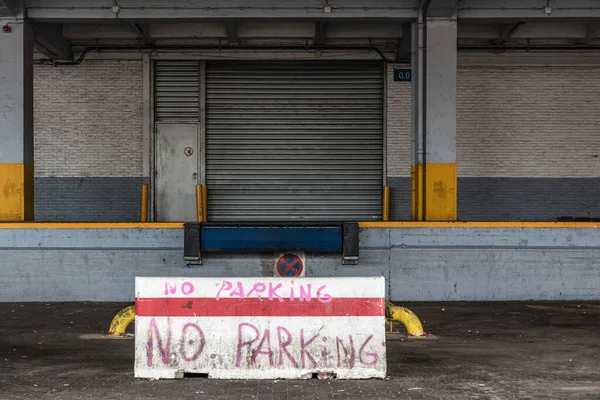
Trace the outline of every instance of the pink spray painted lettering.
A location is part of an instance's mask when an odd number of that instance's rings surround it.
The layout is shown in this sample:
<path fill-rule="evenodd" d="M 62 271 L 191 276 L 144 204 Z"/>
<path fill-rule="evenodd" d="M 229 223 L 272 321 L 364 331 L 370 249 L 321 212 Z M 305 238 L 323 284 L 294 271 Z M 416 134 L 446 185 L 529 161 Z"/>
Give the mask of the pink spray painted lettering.
<path fill-rule="evenodd" d="M 313 296 L 312 284 L 301 284 L 294 288 L 294 281 L 282 283 L 275 283 L 269 282 L 268 284 L 260 282 L 247 287 L 241 281 L 233 282 L 227 280 L 223 280 L 218 287 L 215 297 L 218 300 L 225 297 L 232 298 L 236 298 L 241 300 L 253 297 L 263 298 L 263 296 L 271 301 L 275 300 L 280 302 L 289 301 L 294 301 L 297 299 L 302 302 L 309 302 L 315 299 L 322 303 L 328 303 L 333 300 L 332 296 L 326 292 L 328 288 L 324 285 L 320 286 L 316 292 L 316 296 Z"/>
<path fill-rule="evenodd" d="M 308 333 L 301 327 L 295 342 L 294 336 L 290 330 L 282 326 L 276 326 L 276 335 L 272 340 L 271 335 L 275 335 L 269 328 L 262 331 L 252 323 L 243 322 L 238 325 L 236 367 L 244 369 L 263 368 L 267 366 L 276 366 L 280 368 L 308 369 L 315 368 L 344 368 L 355 369 L 358 364 L 368 366 L 374 365 L 379 359 L 378 353 L 368 348 L 373 336 L 368 336 L 365 340 L 360 342 L 360 348 L 357 349 L 354 336 L 350 334 L 346 337 L 335 336 L 330 339 L 318 333 Z M 272 342 L 277 342 L 275 348 L 271 347 Z M 333 361 L 328 355 L 334 355 Z"/>
<path fill-rule="evenodd" d="M 177 284 L 175 283 L 169 282 L 165 282 L 164 289 L 164 295 L 167 296 L 172 295 L 176 295 L 177 293 Z M 183 295 L 190 295 L 194 292 L 195 288 L 194 286 L 191 282 L 187 281 L 181 284 L 180 291 Z"/>

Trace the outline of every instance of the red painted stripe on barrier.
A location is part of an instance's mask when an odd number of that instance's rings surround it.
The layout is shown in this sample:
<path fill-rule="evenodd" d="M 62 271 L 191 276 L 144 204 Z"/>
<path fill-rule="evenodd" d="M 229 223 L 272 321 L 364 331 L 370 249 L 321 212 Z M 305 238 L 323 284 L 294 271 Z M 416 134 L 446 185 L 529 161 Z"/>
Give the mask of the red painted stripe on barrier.
<path fill-rule="evenodd" d="M 314 298 L 310 301 L 304 301 L 284 299 L 284 301 L 253 298 L 241 299 L 189 298 L 136 298 L 136 315 L 144 317 L 159 316 L 189 317 L 250 316 L 271 316 L 275 317 L 292 316 L 308 317 L 315 316 L 385 316 L 384 298 L 332 298 L 327 304 Z"/>

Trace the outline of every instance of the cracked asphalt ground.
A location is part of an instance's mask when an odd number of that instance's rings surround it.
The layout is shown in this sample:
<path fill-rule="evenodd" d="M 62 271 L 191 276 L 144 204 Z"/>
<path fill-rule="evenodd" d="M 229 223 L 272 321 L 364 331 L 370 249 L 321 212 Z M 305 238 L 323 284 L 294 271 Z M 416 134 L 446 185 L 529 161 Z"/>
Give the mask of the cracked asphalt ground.
<path fill-rule="evenodd" d="M 403 303 L 420 317 L 426 330 L 438 335 L 436 340 L 408 339 L 400 332 L 388 335 L 388 378 L 384 380 L 343 381 L 339 380 L 220 381 L 201 378 L 167 381 L 146 381 L 133 379 L 134 340 L 82 340 L 80 335 L 104 333 L 115 313 L 128 304 L 116 303 L 0 303 L 0 399 L 195 399 L 367 399 L 600 399 L 600 303 L 542 303 L 551 309 L 531 309 L 524 303 Z"/>

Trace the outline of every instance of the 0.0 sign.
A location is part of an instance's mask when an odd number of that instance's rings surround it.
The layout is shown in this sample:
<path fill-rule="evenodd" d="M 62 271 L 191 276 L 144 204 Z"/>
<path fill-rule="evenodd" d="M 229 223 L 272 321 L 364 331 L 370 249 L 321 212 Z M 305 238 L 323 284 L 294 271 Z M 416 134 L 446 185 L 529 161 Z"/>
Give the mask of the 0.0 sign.
<path fill-rule="evenodd" d="M 412 73 L 411 69 L 394 69 L 394 82 L 411 82 L 412 74 Z"/>

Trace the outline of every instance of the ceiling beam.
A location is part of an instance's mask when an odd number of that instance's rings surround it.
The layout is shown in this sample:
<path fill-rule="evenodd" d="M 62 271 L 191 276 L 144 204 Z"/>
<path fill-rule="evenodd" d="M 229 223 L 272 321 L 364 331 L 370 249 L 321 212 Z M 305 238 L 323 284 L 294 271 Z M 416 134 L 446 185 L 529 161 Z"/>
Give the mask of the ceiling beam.
<path fill-rule="evenodd" d="M 514 24 L 505 24 L 501 25 L 499 32 L 499 37 L 493 42 L 498 45 L 503 44 L 515 34 L 525 23 L 521 21 Z"/>
<path fill-rule="evenodd" d="M 153 40 L 150 35 L 149 32 L 148 26 L 144 25 L 141 25 L 137 23 L 132 23 L 131 26 L 132 28 L 136 33 L 139 39 L 143 41 L 144 44 L 152 44 Z"/>
<path fill-rule="evenodd" d="M 549 2 L 537 0 L 460 0 L 458 5 L 457 16 L 460 20 L 484 20 L 487 22 L 495 22 L 510 21 L 515 22 L 520 20 L 547 19 L 559 19 L 563 18 L 576 19 L 583 19 L 600 18 L 600 7 L 597 0 L 553 0 Z"/>
<path fill-rule="evenodd" d="M 398 40 L 397 61 L 406 61 L 410 62 L 412 55 L 412 25 L 409 23 L 403 23 L 402 26 L 402 37 Z"/>
<path fill-rule="evenodd" d="M 430 1 L 427 7 L 426 14 L 427 17 L 441 17 L 439 18 L 447 17 L 451 17 L 455 16 L 458 4 L 458 0 L 430 0 Z"/>
<path fill-rule="evenodd" d="M 238 44 L 239 42 L 239 38 L 238 34 L 237 23 L 234 21 L 227 21 L 223 23 L 223 24 L 225 28 L 227 36 L 228 42 L 232 44 Z"/>
<path fill-rule="evenodd" d="M 575 43 L 584 45 L 589 43 L 593 41 L 600 40 L 600 23 L 595 23 L 591 24 L 587 24 L 585 28 L 585 37 L 579 40 L 576 40 Z"/>
<path fill-rule="evenodd" d="M 599 38 L 600 34 L 600 23 L 596 23 L 592 24 L 587 24 L 586 29 L 586 38 L 595 39 Z"/>
<path fill-rule="evenodd" d="M 315 31 L 313 41 L 313 45 L 317 46 L 321 46 L 325 43 L 327 28 L 327 22 L 321 21 L 319 21 L 315 23 Z"/>
<path fill-rule="evenodd" d="M 35 21 L 56 22 L 100 22 L 108 20 L 126 20 L 132 22 L 142 22 L 178 20 L 225 19 L 326 19 L 363 18 L 393 20 L 413 20 L 417 18 L 419 0 L 379 0 L 375 2 L 368 0 L 338 0 L 330 8 L 324 7 L 324 0 L 287 0 L 280 7 L 278 2 L 259 0 L 172 0 L 162 5 L 156 0 L 150 5 L 145 5 L 139 1 L 122 1 L 117 8 L 113 0 L 88 0 L 81 2 L 70 0 L 27 0 L 27 17 Z"/>
<path fill-rule="evenodd" d="M 0 0 L 0 17 L 15 17 L 23 13 L 23 0 Z"/>
<path fill-rule="evenodd" d="M 72 58 L 71 42 L 63 36 L 63 29 L 62 25 L 58 24 L 36 23 L 33 27 L 35 42 L 34 44 L 36 49 L 52 60 L 67 60 Z"/>

